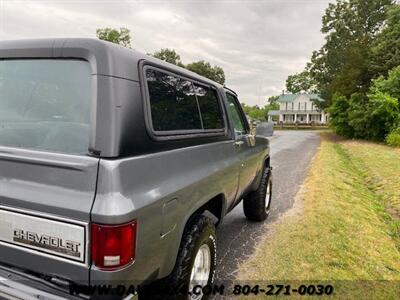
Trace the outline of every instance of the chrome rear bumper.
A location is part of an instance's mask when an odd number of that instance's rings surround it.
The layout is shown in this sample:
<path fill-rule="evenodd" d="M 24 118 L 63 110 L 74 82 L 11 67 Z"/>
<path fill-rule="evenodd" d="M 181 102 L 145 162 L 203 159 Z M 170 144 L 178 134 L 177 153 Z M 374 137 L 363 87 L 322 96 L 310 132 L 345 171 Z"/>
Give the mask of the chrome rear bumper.
<path fill-rule="evenodd" d="M 105 300 L 112 299 L 133 300 L 138 299 L 138 295 L 129 295 L 122 298 L 112 294 L 100 296 L 91 296 L 83 294 L 76 295 L 75 293 L 71 294 L 68 286 L 61 286 L 27 273 L 15 269 L 0 265 L 0 300 L 6 299 L 11 300 L 69 300 L 98 299 Z"/>
<path fill-rule="evenodd" d="M 52 299 L 57 300 L 71 299 L 76 300 L 81 299 L 85 299 L 85 297 L 78 297 L 70 295 L 66 290 L 61 288 L 46 281 L 28 274 L 25 274 L 15 270 L 0 266 L 0 299 L 23 300 L 35 300 L 39 299 L 48 300 Z"/>

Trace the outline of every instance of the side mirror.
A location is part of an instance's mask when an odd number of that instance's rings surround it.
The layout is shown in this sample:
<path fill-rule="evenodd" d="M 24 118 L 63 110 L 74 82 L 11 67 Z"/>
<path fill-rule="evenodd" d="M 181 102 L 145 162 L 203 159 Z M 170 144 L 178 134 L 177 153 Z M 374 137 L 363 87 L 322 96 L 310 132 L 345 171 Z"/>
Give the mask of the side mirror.
<path fill-rule="evenodd" d="M 273 136 L 274 129 L 274 125 L 273 122 L 263 122 L 259 124 L 258 125 L 256 129 L 256 135 L 262 136 L 266 137 Z"/>

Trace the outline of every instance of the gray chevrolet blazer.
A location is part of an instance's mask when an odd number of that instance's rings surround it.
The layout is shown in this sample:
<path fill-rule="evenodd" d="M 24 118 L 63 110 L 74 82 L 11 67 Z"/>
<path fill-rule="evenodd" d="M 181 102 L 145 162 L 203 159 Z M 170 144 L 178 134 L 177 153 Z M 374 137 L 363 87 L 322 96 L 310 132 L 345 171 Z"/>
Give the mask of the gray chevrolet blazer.
<path fill-rule="evenodd" d="M 227 88 L 196 74 L 132 50 L 94 39 L 44 39 L 0 42 L 0 299 L 59 299 L 117 297 L 116 288 L 129 285 L 128 297 L 202 299 L 207 297 L 202 288 L 213 283 L 216 266 L 216 226 L 221 223 L 225 215 L 243 199 L 244 214 L 250 221 L 264 221 L 269 213 L 272 181 L 268 139 L 250 128 L 236 94 Z M 105 286 L 110 288 L 107 293 L 98 289 Z"/>

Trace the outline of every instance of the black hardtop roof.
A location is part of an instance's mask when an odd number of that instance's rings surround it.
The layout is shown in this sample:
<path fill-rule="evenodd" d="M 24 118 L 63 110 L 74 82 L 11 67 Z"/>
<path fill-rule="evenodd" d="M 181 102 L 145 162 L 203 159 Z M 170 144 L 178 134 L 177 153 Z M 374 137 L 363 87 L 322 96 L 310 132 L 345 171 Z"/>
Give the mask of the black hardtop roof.
<path fill-rule="evenodd" d="M 139 62 L 142 60 L 179 73 L 183 75 L 215 86 L 222 87 L 221 85 L 213 81 L 188 70 L 155 58 L 135 50 L 124 47 L 108 42 L 103 41 L 93 38 L 61 38 L 51 39 L 28 39 L 0 41 L 0 59 L 15 58 L 80 58 L 90 61 L 94 74 L 124 78 L 130 80 L 139 81 Z"/>

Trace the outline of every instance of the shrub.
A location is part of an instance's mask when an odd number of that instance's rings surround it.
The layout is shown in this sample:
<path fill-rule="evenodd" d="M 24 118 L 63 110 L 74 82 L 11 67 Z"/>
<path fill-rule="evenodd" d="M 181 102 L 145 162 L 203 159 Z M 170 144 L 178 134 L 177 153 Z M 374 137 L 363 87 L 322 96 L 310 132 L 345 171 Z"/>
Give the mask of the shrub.
<path fill-rule="evenodd" d="M 354 132 L 353 127 L 349 125 L 349 106 L 350 108 L 349 102 L 345 97 L 335 93 L 332 100 L 332 104 L 328 110 L 330 116 L 330 120 L 329 124 L 334 130 L 338 134 L 350 138 L 354 136 Z"/>
<path fill-rule="evenodd" d="M 371 92 L 374 93 L 378 91 L 383 92 L 389 94 L 393 97 L 399 99 L 400 99 L 400 66 L 398 66 L 389 71 L 388 77 L 386 78 L 382 76 L 378 77 L 377 79 L 373 80 L 371 88 Z"/>
<path fill-rule="evenodd" d="M 370 133 L 371 117 L 369 112 L 370 106 L 369 99 L 365 96 L 359 93 L 355 93 L 351 95 L 349 100 L 348 117 L 348 125 L 352 127 L 353 133 L 353 137 L 358 138 L 368 138 Z"/>
<path fill-rule="evenodd" d="M 399 103 L 397 99 L 393 97 L 386 93 L 376 92 L 376 93 L 369 95 L 370 102 L 370 106 L 367 112 L 370 117 L 370 122 L 369 133 L 366 137 L 370 139 L 377 140 L 383 140 L 393 129 L 397 128 L 400 124 L 400 116 Z"/>
<path fill-rule="evenodd" d="M 400 127 L 400 66 L 390 71 L 387 80 L 382 76 L 373 81 L 368 94 L 355 93 L 351 95 L 350 99 L 340 95 L 333 95 L 332 104 L 328 111 L 330 114 L 330 123 L 334 130 L 340 135 L 350 138 L 362 138 L 372 140 L 383 141 L 393 129 Z"/>
<path fill-rule="evenodd" d="M 400 147 L 400 127 L 399 127 L 387 135 L 386 139 L 386 143 L 391 146 L 393 146 Z"/>

